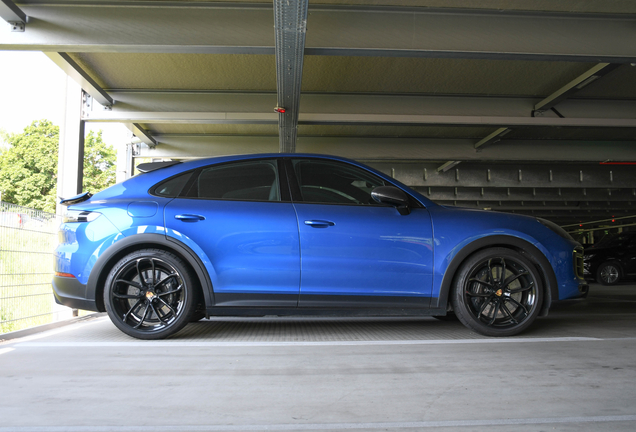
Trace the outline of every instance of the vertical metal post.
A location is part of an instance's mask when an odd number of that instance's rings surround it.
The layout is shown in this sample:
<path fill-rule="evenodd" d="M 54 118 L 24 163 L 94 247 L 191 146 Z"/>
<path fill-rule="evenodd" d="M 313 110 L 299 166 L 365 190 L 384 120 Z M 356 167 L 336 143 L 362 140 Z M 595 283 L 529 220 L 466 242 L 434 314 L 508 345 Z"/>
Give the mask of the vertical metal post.
<path fill-rule="evenodd" d="M 77 173 L 76 194 L 79 194 L 83 192 L 83 167 L 85 151 L 85 121 L 81 120 L 80 119 L 79 126 L 78 146 L 77 153 Z"/>
<path fill-rule="evenodd" d="M 64 119 L 60 127 L 60 138 L 58 158 L 58 172 L 57 195 L 61 197 L 70 197 L 81 193 L 83 180 L 84 138 L 85 127 L 82 118 L 82 111 L 84 104 L 81 86 L 68 76 L 66 82 L 66 98 Z M 58 204 L 57 209 L 58 214 L 63 213 L 63 207 Z"/>
<path fill-rule="evenodd" d="M 279 116 L 279 132 L 280 152 L 295 152 L 301 87 L 308 5 L 308 0 L 274 0 L 275 35 L 275 48 L 277 71 L 277 97 Z"/>

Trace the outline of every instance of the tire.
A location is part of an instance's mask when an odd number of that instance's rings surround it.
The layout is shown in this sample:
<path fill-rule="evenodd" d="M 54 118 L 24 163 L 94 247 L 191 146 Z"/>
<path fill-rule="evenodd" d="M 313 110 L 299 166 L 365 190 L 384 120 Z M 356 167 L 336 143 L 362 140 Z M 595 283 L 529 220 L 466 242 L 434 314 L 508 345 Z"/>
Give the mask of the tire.
<path fill-rule="evenodd" d="M 621 280 L 622 274 L 620 267 L 616 263 L 612 262 L 605 262 L 598 267 L 596 274 L 596 279 L 598 283 L 608 286 L 615 285 Z"/>
<path fill-rule="evenodd" d="M 501 337 L 516 335 L 528 328 L 538 316 L 543 300 L 544 293 L 540 275 L 533 263 L 516 251 L 505 248 L 491 248 L 473 254 L 462 263 L 456 275 L 451 301 L 456 315 L 465 326 L 485 336 Z"/>
<path fill-rule="evenodd" d="M 105 283 L 104 302 L 108 314 L 112 322 L 123 332 L 138 339 L 162 339 L 174 334 L 183 328 L 191 319 L 196 307 L 195 279 L 187 266 L 180 258 L 166 251 L 155 249 L 144 249 L 132 253 L 122 258 L 111 270 Z"/>

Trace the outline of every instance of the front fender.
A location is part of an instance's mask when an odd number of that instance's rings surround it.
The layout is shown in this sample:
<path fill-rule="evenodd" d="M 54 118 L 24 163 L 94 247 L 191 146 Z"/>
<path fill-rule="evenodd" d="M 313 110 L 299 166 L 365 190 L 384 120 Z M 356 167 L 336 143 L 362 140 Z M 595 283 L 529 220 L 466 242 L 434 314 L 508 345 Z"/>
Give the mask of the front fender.
<path fill-rule="evenodd" d="M 546 314 L 553 299 L 559 299 L 557 280 L 552 265 L 546 255 L 547 251 L 541 244 L 533 244 L 528 240 L 510 235 L 493 234 L 474 239 L 474 238 L 467 239 L 459 244 L 440 260 L 440 265 L 435 267 L 434 284 L 439 294 L 437 298 L 432 299 L 431 307 L 446 309 L 450 292 L 455 274 L 462 263 L 467 257 L 479 250 L 489 247 L 503 246 L 520 250 L 539 267 L 547 287 L 545 301 L 542 307 L 541 315 Z"/>

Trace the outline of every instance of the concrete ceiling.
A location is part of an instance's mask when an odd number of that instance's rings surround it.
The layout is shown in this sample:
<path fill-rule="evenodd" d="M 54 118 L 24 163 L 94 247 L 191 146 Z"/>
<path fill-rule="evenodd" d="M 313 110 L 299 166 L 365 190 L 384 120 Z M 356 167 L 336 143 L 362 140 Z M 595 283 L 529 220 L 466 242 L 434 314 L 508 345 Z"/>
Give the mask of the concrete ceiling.
<path fill-rule="evenodd" d="M 453 0 L 355 1 L 324 0 L 308 2 L 307 18 L 295 29 L 302 56 L 277 51 L 273 1 L 56 1 L 31 0 L 14 3 L 2 0 L 0 14 L 7 22 L 21 18 L 16 8 L 29 17 L 24 32 L 0 30 L 0 49 L 43 51 L 80 82 L 88 93 L 110 110 L 93 109 L 83 120 L 120 122 L 130 125 L 146 143 L 140 156 L 183 158 L 232 153 L 278 151 L 282 117 L 272 109 L 280 103 L 281 83 L 277 81 L 277 60 L 293 61 L 300 74 L 292 96 L 299 97 L 297 118 L 284 128 L 297 128 L 296 150 L 335 154 L 369 162 L 440 201 L 453 204 L 516 211 L 546 216 L 563 223 L 616 214 L 636 215 L 636 166 L 598 164 L 636 162 L 636 66 L 636 3 L 620 1 Z M 492 182 L 478 186 L 475 179 L 491 172 L 513 169 L 527 174 L 506 187 Z M 581 181 L 591 171 L 596 179 L 616 178 L 609 184 Z M 455 178 L 452 184 L 434 185 L 443 175 Z M 548 170 L 555 180 L 539 185 Z M 279 13 L 288 6 L 274 0 Z"/>

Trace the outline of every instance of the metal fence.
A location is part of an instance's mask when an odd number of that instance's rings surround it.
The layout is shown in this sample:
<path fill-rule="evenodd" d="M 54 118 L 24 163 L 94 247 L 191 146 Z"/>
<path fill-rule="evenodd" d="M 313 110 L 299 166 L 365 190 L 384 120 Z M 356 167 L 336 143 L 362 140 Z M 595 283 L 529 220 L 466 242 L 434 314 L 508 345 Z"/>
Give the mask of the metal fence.
<path fill-rule="evenodd" d="M 53 253 L 58 241 L 57 230 L 62 218 L 54 214 L 6 203 L 0 201 L 0 334 L 71 317 L 73 313 L 71 309 L 57 305 L 54 300 L 51 287 L 54 260 Z"/>

